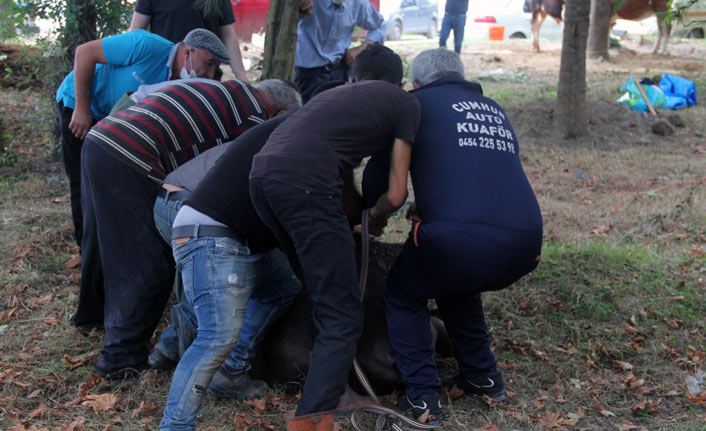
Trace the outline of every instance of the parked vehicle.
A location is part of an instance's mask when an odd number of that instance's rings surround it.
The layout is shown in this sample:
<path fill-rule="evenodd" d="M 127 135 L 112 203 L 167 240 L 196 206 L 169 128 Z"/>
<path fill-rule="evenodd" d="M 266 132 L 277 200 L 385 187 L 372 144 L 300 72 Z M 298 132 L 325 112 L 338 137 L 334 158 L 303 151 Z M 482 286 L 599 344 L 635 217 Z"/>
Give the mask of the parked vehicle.
<path fill-rule="evenodd" d="M 496 1 L 478 0 L 470 0 L 464 39 L 469 40 L 488 40 L 491 33 L 490 27 L 504 27 L 503 39 L 526 39 L 532 37 L 531 24 L 531 13 L 523 11 L 525 0 L 500 0 Z M 540 37 L 551 39 L 561 39 L 563 32 L 563 23 L 559 23 L 548 17 L 543 24 L 540 31 Z"/>
<path fill-rule="evenodd" d="M 674 19 L 672 23 L 672 35 L 680 37 L 696 38 L 703 39 L 706 34 L 706 0 L 700 0 L 682 12 L 682 16 L 681 19 Z M 675 0 L 674 5 L 679 7 L 679 4 L 687 4 L 691 2 L 688 0 Z"/>
<path fill-rule="evenodd" d="M 437 38 L 440 21 L 438 15 L 438 3 L 434 0 L 392 0 L 380 0 L 380 12 L 384 17 L 387 24 L 386 37 L 389 40 L 399 40 L 403 34 L 423 34 L 430 38 Z"/>

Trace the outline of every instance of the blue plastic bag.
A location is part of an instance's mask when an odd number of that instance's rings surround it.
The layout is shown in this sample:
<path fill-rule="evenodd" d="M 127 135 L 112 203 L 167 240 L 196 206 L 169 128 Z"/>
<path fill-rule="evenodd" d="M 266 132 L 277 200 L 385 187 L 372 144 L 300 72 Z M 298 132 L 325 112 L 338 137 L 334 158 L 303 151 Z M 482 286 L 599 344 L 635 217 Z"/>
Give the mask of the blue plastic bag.
<path fill-rule="evenodd" d="M 618 102 L 622 103 L 634 110 L 641 112 L 647 112 L 648 108 L 637 87 L 635 82 L 631 78 L 622 86 L 621 91 L 626 92 L 618 100 Z M 666 102 L 665 96 L 660 88 L 654 85 L 641 85 L 654 109 L 662 108 Z"/>
<path fill-rule="evenodd" d="M 678 109 L 688 106 L 694 106 L 697 102 L 697 96 L 694 82 L 688 80 L 680 77 L 668 74 L 663 74 L 659 86 L 666 98 L 665 108 Z"/>

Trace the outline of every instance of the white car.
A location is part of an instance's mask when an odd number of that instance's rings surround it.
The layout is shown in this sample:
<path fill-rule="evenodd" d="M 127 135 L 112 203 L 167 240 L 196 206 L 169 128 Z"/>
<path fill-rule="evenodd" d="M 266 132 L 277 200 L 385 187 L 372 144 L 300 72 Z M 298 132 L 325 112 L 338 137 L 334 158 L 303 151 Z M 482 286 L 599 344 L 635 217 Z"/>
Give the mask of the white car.
<path fill-rule="evenodd" d="M 531 13 L 523 11 L 525 0 L 498 0 L 494 1 L 482 0 L 470 0 L 465 29 L 464 40 L 484 41 L 490 39 L 491 27 L 503 27 L 503 39 L 531 39 L 532 35 L 531 26 Z M 558 23 L 550 17 L 546 18 L 540 30 L 540 38 L 555 40 L 562 38 L 563 30 L 563 23 Z"/>

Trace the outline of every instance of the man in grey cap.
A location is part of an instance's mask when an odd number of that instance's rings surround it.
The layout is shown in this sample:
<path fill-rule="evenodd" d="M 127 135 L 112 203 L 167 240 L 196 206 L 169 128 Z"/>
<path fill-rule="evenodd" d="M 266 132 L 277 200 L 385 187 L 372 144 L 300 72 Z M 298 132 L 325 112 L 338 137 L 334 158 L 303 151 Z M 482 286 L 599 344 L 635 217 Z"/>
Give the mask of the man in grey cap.
<path fill-rule="evenodd" d="M 183 43 L 175 44 L 159 36 L 140 30 L 99 39 L 81 45 L 76 49 L 74 70 L 66 77 L 57 91 L 56 100 L 62 139 L 62 150 L 65 169 L 69 180 L 72 216 L 77 244 L 81 245 L 83 234 L 83 218 L 80 195 L 81 186 L 80 167 L 80 156 L 84 138 L 92 125 L 106 117 L 117 100 L 127 92 L 135 91 L 141 84 L 153 84 L 172 79 L 191 76 L 213 78 L 220 62 L 228 62 L 229 58 L 225 47 L 213 33 L 203 29 L 198 29 L 188 33 Z M 102 303 L 81 303 L 73 324 L 86 329 L 102 325 Z M 101 282 L 99 271 L 92 272 L 89 284 L 98 289 Z M 96 265 L 91 262 L 84 262 L 84 265 Z M 85 295 L 86 299 L 96 295 Z"/>

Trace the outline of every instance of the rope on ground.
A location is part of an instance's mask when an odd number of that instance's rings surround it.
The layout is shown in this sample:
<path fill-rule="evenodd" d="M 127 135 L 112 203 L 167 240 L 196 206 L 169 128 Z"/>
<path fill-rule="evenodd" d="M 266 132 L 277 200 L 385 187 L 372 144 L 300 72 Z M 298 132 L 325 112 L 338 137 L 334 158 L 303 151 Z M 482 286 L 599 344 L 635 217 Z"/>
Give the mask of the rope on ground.
<path fill-rule="evenodd" d="M 377 405 L 371 404 L 372 405 L 359 407 L 351 413 L 350 420 L 351 424 L 356 431 L 362 431 L 355 416 L 364 413 L 368 413 L 378 415 L 375 428 L 378 431 L 386 430 L 389 423 L 389 429 L 396 431 L 410 431 L 427 430 L 440 428 L 440 425 L 425 424 L 413 420 L 394 410 Z M 369 209 L 365 209 L 362 214 L 361 221 L 361 256 L 359 280 L 359 288 L 362 302 L 364 296 L 367 279 L 369 263 L 369 232 L 368 227 Z M 365 390 L 375 403 L 380 403 L 374 391 L 365 374 L 355 358 L 353 364 L 356 375 Z"/>

